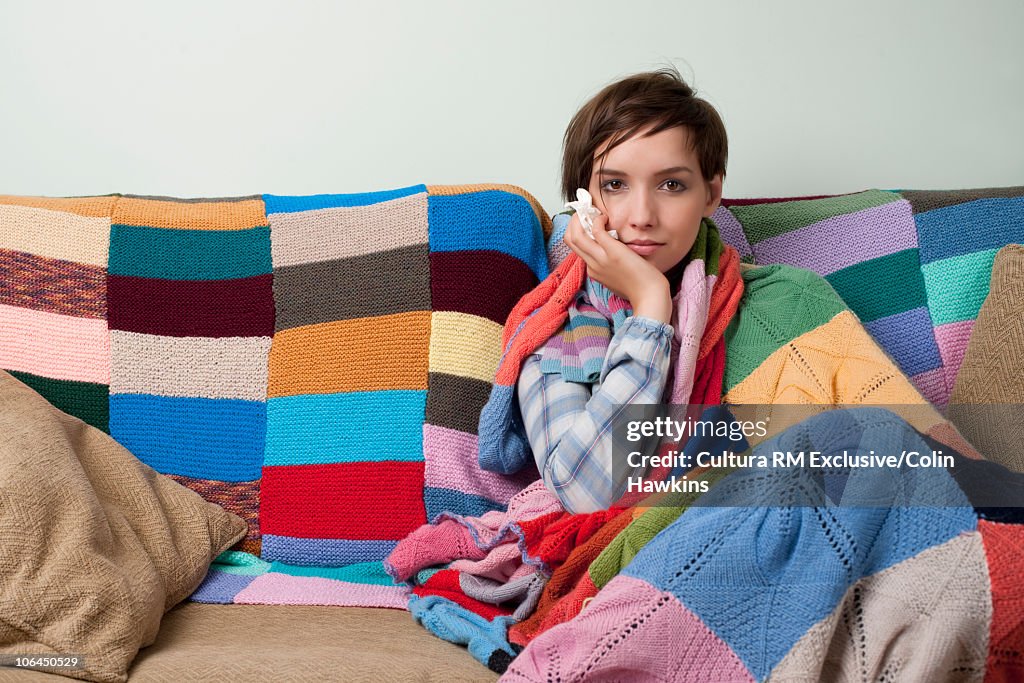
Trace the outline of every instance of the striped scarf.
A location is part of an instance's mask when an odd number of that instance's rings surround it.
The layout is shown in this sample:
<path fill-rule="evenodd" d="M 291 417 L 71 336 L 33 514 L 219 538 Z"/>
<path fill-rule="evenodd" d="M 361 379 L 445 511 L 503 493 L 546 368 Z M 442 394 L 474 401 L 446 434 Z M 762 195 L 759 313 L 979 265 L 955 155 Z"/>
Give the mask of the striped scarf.
<path fill-rule="evenodd" d="M 592 383 L 598 381 L 611 338 L 633 313 L 630 302 L 614 294 L 608 288 L 588 276 L 568 309 L 568 319 L 563 328 L 541 347 L 541 371 L 545 373 L 560 373 L 567 382 Z M 689 401 L 700 342 L 707 321 L 713 287 L 718 278 L 719 263 L 724 246 L 714 225 L 706 218 L 701 225 L 693 246 L 685 261 L 682 277 L 673 300 L 671 325 L 674 329 L 672 342 L 673 378 L 665 402 L 680 404 Z"/>
<path fill-rule="evenodd" d="M 543 372 L 561 372 L 568 381 L 593 381 L 599 374 L 611 335 L 632 313 L 627 302 L 586 276 L 585 261 L 572 252 L 548 277 L 517 303 L 507 320 L 503 334 L 503 351 L 489 399 L 482 410 L 478 427 L 479 464 L 483 469 L 511 475 L 534 460 L 514 391 L 522 364 L 529 355 L 541 348 Z M 723 333 L 737 309 L 743 290 L 737 251 L 721 241 L 717 227 L 710 219 L 704 219 L 689 255 L 677 294 L 673 297 L 674 359 L 673 379 L 668 403 L 720 403 L 725 351 Z"/>

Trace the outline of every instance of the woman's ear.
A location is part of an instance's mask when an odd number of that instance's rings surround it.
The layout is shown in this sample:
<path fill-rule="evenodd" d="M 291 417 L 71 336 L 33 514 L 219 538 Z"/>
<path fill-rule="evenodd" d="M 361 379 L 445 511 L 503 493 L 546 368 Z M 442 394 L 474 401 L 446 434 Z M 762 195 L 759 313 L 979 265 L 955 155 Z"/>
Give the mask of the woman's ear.
<path fill-rule="evenodd" d="M 716 174 L 711 180 L 706 182 L 707 198 L 705 209 L 703 213 L 703 217 L 710 217 L 716 211 L 720 204 L 723 188 L 723 178 L 721 174 Z"/>

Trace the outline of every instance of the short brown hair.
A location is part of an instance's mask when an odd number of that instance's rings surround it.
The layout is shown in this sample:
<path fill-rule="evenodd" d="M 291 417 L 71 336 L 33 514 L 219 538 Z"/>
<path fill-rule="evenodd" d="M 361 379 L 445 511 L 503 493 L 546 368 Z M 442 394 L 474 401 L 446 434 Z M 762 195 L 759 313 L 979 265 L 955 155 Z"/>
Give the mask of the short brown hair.
<path fill-rule="evenodd" d="M 687 128 L 705 180 L 709 181 L 717 174 L 725 175 L 728 151 L 727 135 L 721 117 L 711 104 L 695 95 L 695 91 L 685 82 L 675 68 L 667 67 L 655 71 L 636 74 L 608 85 L 586 103 L 571 120 L 563 138 L 562 193 L 566 201 L 575 201 L 577 188 L 589 188 L 595 152 L 606 141 L 610 141 L 604 154 L 645 128 L 652 125 L 648 135 L 679 126 Z"/>

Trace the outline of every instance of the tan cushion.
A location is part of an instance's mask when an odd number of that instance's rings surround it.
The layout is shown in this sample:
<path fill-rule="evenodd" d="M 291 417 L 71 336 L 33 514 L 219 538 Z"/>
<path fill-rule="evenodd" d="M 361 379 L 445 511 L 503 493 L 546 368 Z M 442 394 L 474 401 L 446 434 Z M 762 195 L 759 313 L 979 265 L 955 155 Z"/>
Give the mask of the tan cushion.
<path fill-rule="evenodd" d="M 1024 472 L 1024 394 L 1024 245 L 1008 245 L 997 253 L 993 266 L 989 293 L 978 315 L 952 392 L 948 414 L 966 438 L 987 458 L 1019 472 Z"/>
<path fill-rule="evenodd" d="M 156 643 L 140 652 L 129 672 L 129 683 L 168 681 L 342 681 L 491 682 L 500 677 L 472 658 L 466 648 L 442 641 L 417 624 L 409 613 L 402 610 L 280 605 L 224 605 L 184 603 L 165 615 Z M 0 683 L 18 681 L 42 683 L 62 680 L 51 675 L 0 669 Z"/>
<path fill-rule="evenodd" d="M 154 642 L 163 613 L 188 596 L 201 582 L 213 558 L 245 534 L 245 522 L 140 462 L 107 434 L 59 410 L 7 372 L 0 372 L 0 653 L 76 654 L 85 656 L 86 666 L 72 675 L 91 681 L 122 681 L 139 648 Z"/>

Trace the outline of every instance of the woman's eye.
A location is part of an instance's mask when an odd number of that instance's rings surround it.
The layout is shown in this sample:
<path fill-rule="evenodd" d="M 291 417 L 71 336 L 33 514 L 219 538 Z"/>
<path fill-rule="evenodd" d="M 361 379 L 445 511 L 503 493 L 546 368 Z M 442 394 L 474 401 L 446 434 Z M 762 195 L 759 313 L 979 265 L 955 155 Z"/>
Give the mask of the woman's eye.
<path fill-rule="evenodd" d="M 683 191 L 685 188 L 681 183 L 675 180 L 669 180 L 664 183 L 667 189 L 673 192 Z"/>
<path fill-rule="evenodd" d="M 612 191 L 616 191 L 622 189 L 622 181 L 618 180 L 610 180 L 605 183 L 605 188 Z"/>

